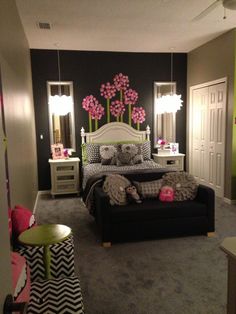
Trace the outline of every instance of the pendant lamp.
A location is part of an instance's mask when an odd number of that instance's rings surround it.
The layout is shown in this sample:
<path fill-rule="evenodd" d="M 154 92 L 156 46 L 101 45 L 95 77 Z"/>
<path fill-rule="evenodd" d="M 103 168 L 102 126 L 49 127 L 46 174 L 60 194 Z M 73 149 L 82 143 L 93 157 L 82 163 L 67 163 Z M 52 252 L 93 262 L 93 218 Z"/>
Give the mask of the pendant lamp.
<path fill-rule="evenodd" d="M 73 101 L 71 96 L 67 96 L 63 94 L 62 93 L 61 85 L 62 87 L 63 83 L 61 82 L 61 78 L 60 59 L 60 55 L 59 50 L 57 50 L 57 54 L 58 72 L 58 77 L 59 81 L 58 86 L 58 95 L 50 96 L 49 97 L 49 104 L 51 108 L 51 112 L 56 115 L 63 116 L 68 114 L 68 113 L 72 111 L 72 109 Z"/>
<path fill-rule="evenodd" d="M 164 95 L 156 99 L 156 110 L 157 114 L 170 113 L 175 113 L 179 110 L 181 109 L 183 100 L 181 99 L 181 95 L 177 95 L 177 94 L 173 92 L 173 53 L 171 53 L 171 91 L 169 95 Z"/>

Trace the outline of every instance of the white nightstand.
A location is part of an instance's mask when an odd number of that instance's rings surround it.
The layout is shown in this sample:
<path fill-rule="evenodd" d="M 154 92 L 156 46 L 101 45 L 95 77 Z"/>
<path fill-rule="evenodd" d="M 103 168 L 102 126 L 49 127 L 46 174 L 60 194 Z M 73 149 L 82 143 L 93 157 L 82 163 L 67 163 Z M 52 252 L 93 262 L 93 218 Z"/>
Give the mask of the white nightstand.
<path fill-rule="evenodd" d="M 169 153 L 165 154 L 164 153 L 160 154 L 152 153 L 155 162 L 159 164 L 163 167 L 166 168 L 170 168 L 179 171 L 183 171 L 184 169 L 184 160 L 185 154 L 180 153 L 172 154 Z"/>
<path fill-rule="evenodd" d="M 76 157 L 76 158 L 63 159 L 59 159 L 53 160 L 54 159 L 49 159 L 51 174 L 51 192 L 52 196 L 62 194 L 70 194 L 79 193 L 79 165 L 80 159 Z"/>

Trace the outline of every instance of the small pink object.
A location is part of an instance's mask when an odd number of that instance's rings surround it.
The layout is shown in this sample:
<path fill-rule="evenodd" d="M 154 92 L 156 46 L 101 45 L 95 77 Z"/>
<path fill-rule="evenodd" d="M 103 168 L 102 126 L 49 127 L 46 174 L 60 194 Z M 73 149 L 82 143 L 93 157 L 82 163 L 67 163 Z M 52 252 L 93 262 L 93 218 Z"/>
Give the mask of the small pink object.
<path fill-rule="evenodd" d="M 30 289 L 31 285 L 30 278 L 30 270 L 26 262 L 26 259 L 22 256 L 15 252 L 11 252 L 11 262 L 12 274 L 13 284 L 14 298 L 14 302 L 29 302 L 30 296 Z"/>
<path fill-rule="evenodd" d="M 172 202 L 174 199 L 174 191 L 172 187 L 170 186 L 163 186 L 161 189 L 159 196 L 160 201 L 167 202 Z"/>
<path fill-rule="evenodd" d="M 67 158 L 69 157 L 69 154 L 68 149 L 64 149 L 64 150 L 63 154 L 64 152 L 64 157 Z"/>

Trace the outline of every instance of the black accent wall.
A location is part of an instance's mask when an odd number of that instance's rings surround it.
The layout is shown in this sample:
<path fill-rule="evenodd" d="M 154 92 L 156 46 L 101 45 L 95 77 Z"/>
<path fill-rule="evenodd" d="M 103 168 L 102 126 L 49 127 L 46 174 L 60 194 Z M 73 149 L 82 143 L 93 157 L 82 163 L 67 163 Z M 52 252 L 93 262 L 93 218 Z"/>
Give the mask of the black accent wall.
<path fill-rule="evenodd" d="M 104 98 L 100 96 L 99 90 L 102 83 L 111 82 L 116 74 L 121 73 L 128 75 L 130 82 L 130 87 L 136 90 L 140 96 L 137 105 L 144 107 L 146 112 L 146 121 L 142 124 L 140 129 L 144 130 L 147 123 L 153 131 L 153 81 L 171 81 L 171 61 L 170 53 L 141 53 L 107 52 L 67 51 L 60 51 L 61 81 L 73 81 L 74 93 L 75 119 L 76 146 L 78 156 L 81 157 L 81 145 L 80 130 L 82 126 L 88 131 L 88 117 L 87 112 L 83 109 L 81 104 L 84 97 L 91 94 L 95 96 L 105 108 L 106 103 Z M 47 93 L 46 81 L 58 81 L 57 54 L 57 50 L 41 50 L 31 49 L 31 55 L 33 88 L 35 109 L 37 144 L 38 170 L 39 190 L 46 190 L 50 189 L 50 171 L 48 160 L 50 157 L 50 144 Z M 177 112 L 176 119 L 176 140 L 179 144 L 180 152 L 185 153 L 186 149 L 186 106 L 187 54 L 183 53 L 175 53 L 173 56 L 173 79 L 177 84 L 177 92 L 182 95 L 183 102 L 183 106 L 181 110 Z M 105 116 L 99 123 L 99 127 L 106 122 Z M 43 139 L 39 139 L 41 134 L 43 134 Z M 115 121 L 115 118 L 111 117 L 111 121 Z"/>

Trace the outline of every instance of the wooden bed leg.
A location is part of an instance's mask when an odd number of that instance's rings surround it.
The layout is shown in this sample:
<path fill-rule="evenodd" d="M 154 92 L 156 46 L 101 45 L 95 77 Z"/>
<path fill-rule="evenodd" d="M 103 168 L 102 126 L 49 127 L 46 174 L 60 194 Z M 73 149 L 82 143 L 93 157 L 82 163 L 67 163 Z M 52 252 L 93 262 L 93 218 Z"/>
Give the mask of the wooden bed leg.
<path fill-rule="evenodd" d="M 111 242 L 103 242 L 102 245 L 104 248 L 108 248 L 111 247 Z"/>
<path fill-rule="evenodd" d="M 207 232 L 207 237 L 211 238 L 214 237 L 215 237 L 215 232 Z"/>

